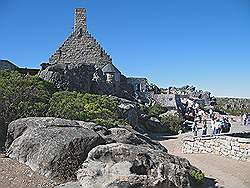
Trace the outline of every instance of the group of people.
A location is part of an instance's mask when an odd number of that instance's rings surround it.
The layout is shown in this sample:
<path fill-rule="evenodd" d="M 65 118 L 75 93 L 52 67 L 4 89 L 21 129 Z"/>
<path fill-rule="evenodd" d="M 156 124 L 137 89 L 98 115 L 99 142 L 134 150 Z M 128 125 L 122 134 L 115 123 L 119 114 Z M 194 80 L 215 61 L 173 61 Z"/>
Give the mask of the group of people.
<path fill-rule="evenodd" d="M 212 119 L 211 120 L 211 125 L 212 133 L 213 135 L 223 133 L 229 132 L 231 127 L 231 123 L 230 123 L 228 118 L 226 117 L 220 117 Z"/>
<path fill-rule="evenodd" d="M 213 135 L 223 133 L 229 132 L 231 127 L 231 123 L 230 123 L 228 118 L 223 116 L 217 116 L 214 114 L 212 109 L 210 109 L 208 113 L 207 113 L 200 109 L 196 106 L 196 108 L 192 108 L 192 110 L 188 109 L 189 111 L 186 112 L 192 112 L 192 116 L 194 117 L 194 122 L 192 128 L 192 130 L 194 134 L 194 136 L 197 136 L 198 132 L 198 123 L 200 123 L 202 128 L 202 135 L 207 135 L 208 129 L 208 120 L 206 119 L 210 119 L 211 121 L 211 125 L 212 133 Z M 206 117 L 208 118 L 203 118 Z"/>

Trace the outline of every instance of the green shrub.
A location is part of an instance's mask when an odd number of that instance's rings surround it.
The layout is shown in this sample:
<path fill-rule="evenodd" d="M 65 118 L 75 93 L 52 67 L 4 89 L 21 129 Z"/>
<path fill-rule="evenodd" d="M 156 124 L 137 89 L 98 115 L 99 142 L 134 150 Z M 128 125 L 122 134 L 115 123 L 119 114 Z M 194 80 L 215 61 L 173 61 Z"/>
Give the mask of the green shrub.
<path fill-rule="evenodd" d="M 69 119 L 91 121 L 95 121 L 102 125 L 109 127 L 126 124 L 124 120 L 119 120 L 117 110 L 118 106 L 118 102 L 106 96 L 65 91 L 60 91 L 54 87 L 51 83 L 44 81 L 37 76 L 31 76 L 23 75 L 15 71 L 0 71 L 0 130 L 1 128 L 0 147 L 3 145 L 5 137 L 7 128 L 7 124 L 16 119 L 27 117 L 32 117 L 51 116 Z"/>
<path fill-rule="evenodd" d="M 44 116 L 49 108 L 49 101 L 52 95 L 56 90 L 54 86 L 48 82 L 44 81 L 38 77 L 34 76 L 26 76 L 19 73 L 15 71 L 0 71 L 0 118 L 3 122 L 8 123 L 16 119 L 24 117 L 35 116 Z"/>
<path fill-rule="evenodd" d="M 61 91 L 53 94 L 53 95 L 49 103 L 49 107 L 47 115 L 57 117 L 71 119 L 87 121 L 97 120 L 103 124 L 107 125 L 112 119 L 118 119 L 117 111 L 118 103 L 110 98 L 106 96 L 97 95 L 93 94 L 74 92 L 65 91 Z"/>
<path fill-rule="evenodd" d="M 49 107 L 49 101 L 52 95 L 57 89 L 51 84 L 35 76 L 26 76 L 19 73 L 15 71 L 0 71 L 0 132 L 0 147 L 4 146 L 6 132 L 7 130 L 7 126 L 10 122 L 19 118 L 34 116 L 45 116 Z"/>
<path fill-rule="evenodd" d="M 149 107 L 148 112 L 148 114 L 152 116 L 156 116 L 156 117 L 165 112 L 166 110 L 164 108 L 157 104 L 152 105 L 154 106 Z"/>
<path fill-rule="evenodd" d="M 96 123 L 96 124 L 104 126 L 108 128 L 116 127 L 120 125 L 124 125 L 123 126 L 127 125 L 127 122 L 126 121 L 122 119 L 117 120 L 115 119 L 111 119 L 111 118 L 104 120 L 106 119 L 99 119 L 99 118 L 93 121 Z"/>
<path fill-rule="evenodd" d="M 148 114 L 149 113 L 149 109 L 144 105 L 140 105 L 139 108 L 140 113 L 144 114 Z"/>
<path fill-rule="evenodd" d="M 192 171 L 191 175 L 194 179 L 197 184 L 202 184 L 204 181 L 205 176 L 204 173 L 203 173 L 200 171 Z"/>
<path fill-rule="evenodd" d="M 167 116 L 163 116 L 161 119 L 161 123 L 167 127 L 169 131 L 170 132 L 174 134 L 177 134 L 179 130 L 183 129 L 182 128 L 182 125 L 184 121 L 182 117 L 180 117 L 177 115 L 165 115 Z"/>

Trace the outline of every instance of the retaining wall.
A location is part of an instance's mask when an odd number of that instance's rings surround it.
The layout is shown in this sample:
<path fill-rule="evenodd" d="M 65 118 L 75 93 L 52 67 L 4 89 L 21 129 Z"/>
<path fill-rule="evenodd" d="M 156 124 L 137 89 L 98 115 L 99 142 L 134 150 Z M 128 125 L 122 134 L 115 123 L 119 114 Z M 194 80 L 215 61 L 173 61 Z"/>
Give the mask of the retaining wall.
<path fill-rule="evenodd" d="M 184 138 L 182 141 L 182 152 L 187 154 L 194 153 L 211 153 L 227 157 L 230 157 L 239 160 L 246 161 L 246 160 L 250 161 L 250 139 L 248 138 L 243 138 L 228 136 L 223 136 L 208 136 L 202 137 Z"/>

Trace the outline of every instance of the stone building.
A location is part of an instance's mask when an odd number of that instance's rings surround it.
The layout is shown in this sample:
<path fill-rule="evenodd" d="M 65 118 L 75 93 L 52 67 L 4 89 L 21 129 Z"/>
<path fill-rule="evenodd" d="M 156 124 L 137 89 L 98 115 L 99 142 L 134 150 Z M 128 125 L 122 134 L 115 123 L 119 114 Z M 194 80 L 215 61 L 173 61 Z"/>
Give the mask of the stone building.
<path fill-rule="evenodd" d="M 83 63 L 88 64 L 92 64 L 99 68 L 101 68 L 107 64 L 112 62 L 110 55 L 109 56 L 93 36 L 87 31 L 86 16 L 86 9 L 82 8 L 77 8 L 76 10 L 75 8 L 75 13 L 74 30 L 70 35 L 65 41 L 56 51 L 49 59 L 49 64 L 54 64 L 59 63 L 68 64 L 75 63 L 73 64 Z"/>
<path fill-rule="evenodd" d="M 39 74 L 40 77 L 55 84 L 58 88 L 67 88 L 74 90 L 85 92 L 90 92 L 100 94 L 109 94 L 121 97 L 129 98 L 128 95 L 132 94 L 130 87 L 128 86 L 126 77 L 122 75 L 120 71 L 113 65 L 112 60 L 110 56 L 87 30 L 86 15 L 86 9 L 82 8 L 75 9 L 74 30 L 61 46 L 56 51 L 49 59 L 48 63 L 42 63 L 42 68 Z"/>
<path fill-rule="evenodd" d="M 121 73 L 113 64 L 109 63 L 103 67 L 102 70 L 102 71 L 106 77 L 106 81 L 111 83 L 114 82 L 120 82 L 121 78 Z"/>

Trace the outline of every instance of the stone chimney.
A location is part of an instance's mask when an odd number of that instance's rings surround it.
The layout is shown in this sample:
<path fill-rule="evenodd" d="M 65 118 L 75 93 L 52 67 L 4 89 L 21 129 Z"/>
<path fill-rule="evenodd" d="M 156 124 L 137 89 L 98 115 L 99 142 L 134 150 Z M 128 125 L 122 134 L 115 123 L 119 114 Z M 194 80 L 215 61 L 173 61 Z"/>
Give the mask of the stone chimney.
<path fill-rule="evenodd" d="M 84 8 L 76 8 L 75 11 L 75 15 L 74 30 L 76 32 L 82 34 L 82 32 L 86 32 L 87 27 L 86 24 L 86 9 Z"/>

